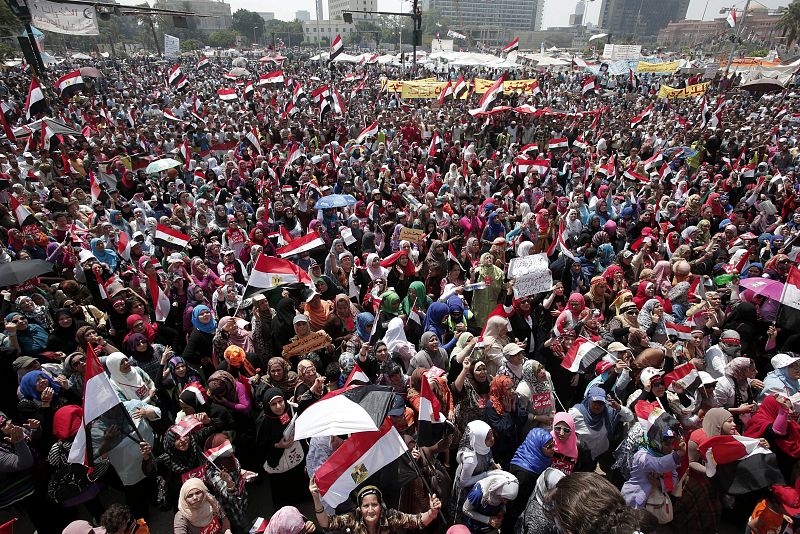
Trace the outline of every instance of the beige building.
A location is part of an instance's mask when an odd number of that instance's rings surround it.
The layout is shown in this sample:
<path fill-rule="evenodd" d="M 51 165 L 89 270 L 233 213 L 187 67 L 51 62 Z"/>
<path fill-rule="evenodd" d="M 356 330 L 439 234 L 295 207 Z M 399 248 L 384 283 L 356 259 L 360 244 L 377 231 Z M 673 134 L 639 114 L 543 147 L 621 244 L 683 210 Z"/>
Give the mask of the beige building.
<path fill-rule="evenodd" d="M 710 41 L 728 33 L 733 34 L 736 30 L 728 25 L 724 16 L 710 21 L 688 20 L 670 23 L 663 29 L 659 31 L 657 40 L 659 45 L 667 45 L 673 47 L 679 47 L 683 46 L 694 47 Z M 742 35 L 744 39 L 756 37 L 772 44 L 782 34 L 777 25 L 781 15 L 770 15 L 766 9 L 751 9 L 743 22 Z M 742 16 L 737 14 L 741 22 Z"/>
<path fill-rule="evenodd" d="M 348 24 L 341 20 L 331 20 L 315 21 L 307 21 L 302 23 L 304 36 L 306 42 L 315 43 L 319 43 L 322 38 L 326 38 L 328 43 L 335 39 L 336 35 L 340 35 L 344 38 L 356 31 L 354 24 Z"/>
<path fill-rule="evenodd" d="M 342 20 L 342 13 L 354 10 L 374 12 L 378 10 L 377 4 L 377 0 L 328 0 L 328 16 L 331 21 Z M 375 16 L 363 13 L 353 12 L 353 16 L 354 20 L 363 19 L 373 19 Z"/>

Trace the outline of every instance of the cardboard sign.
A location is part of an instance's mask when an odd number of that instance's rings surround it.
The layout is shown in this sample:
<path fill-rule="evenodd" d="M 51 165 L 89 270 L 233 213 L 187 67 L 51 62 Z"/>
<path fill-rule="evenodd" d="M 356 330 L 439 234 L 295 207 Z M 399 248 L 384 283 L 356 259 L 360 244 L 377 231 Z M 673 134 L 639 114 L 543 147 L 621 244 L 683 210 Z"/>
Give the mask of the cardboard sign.
<path fill-rule="evenodd" d="M 413 243 L 418 243 L 423 241 L 425 234 L 424 230 L 418 229 L 414 229 L 405 227 L 400 230 L 399 239 L 402 240 L 406 240 Z"/>
<path fill-rule="evenodd" d="M 709 87 L 710 82 L 705 82 L 693 85 L 683 88 L 676 88 L 665 85 L 661 85 L 656 98 L 673 98 L 671 99 L 691 98 L 704 95 Z"/>
<path fill-rule="evenodd" d="M 283 352 L 284 356 L 288 356 L 305 355 L 316 350 L 327 346 L 329 343 L 328 337 L 324 331 L 317 331 L 319 332 L 314 332 L 285 346 Z"/>
<path fill-rule="evenodd" d="M 552 288 L 553 282 L 546 254 L 542 254 L 513 258 L 509 264 L 508 277 L 515 280 L 513 289 L 515 298 L 519 298 L 548 291 Z"/>
<path fill-rule="evenodd" d="M 552 409 L 552 402 L 550 393 L 534 393 L 531 398 L 531 410 L 536 411 L 544 409 Z"/>

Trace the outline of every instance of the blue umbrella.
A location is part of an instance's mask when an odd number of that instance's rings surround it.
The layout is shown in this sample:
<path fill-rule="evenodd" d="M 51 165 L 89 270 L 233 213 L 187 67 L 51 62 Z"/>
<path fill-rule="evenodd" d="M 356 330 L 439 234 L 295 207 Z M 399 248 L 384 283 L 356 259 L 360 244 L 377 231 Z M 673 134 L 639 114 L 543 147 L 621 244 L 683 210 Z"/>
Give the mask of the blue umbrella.
<path fill-rule="evenodd" d="M 323 209 L 336 208 L 348 206 L 353 206 L 358 202 L 352 195 L 346 194 L 334 194 L 326 196 L 320 198 L 315 205 L 313 209 Z"/>

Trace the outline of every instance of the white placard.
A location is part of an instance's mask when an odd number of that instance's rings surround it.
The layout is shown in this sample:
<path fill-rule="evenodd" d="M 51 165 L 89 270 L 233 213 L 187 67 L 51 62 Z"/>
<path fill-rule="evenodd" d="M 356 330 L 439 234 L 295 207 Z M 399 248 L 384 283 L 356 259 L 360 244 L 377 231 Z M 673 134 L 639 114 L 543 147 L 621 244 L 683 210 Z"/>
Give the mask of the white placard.
<path fill-rule="evenodd" d="M 604 47 L 602 58 L 614 61 L 621 60 L 637 60 L 641 58 L 641 45 L 631 45 L 607 44 Z"/>
<path fill-rule="evenodd" d="M 551 289 L 553 284 L 552 275 L 549 269 L 549 263 L 546 253 L 539 254 L 512 259 L 509 264 L 508 277 L 515 280 L 513 289 L 515 298 L 523 297 L 547 291 Z"/>
<path fill-rule="evenodd" d="M 46 0 L 29 0 L 27 4 L 31 13 L 33 25 L 40 29 L 56 33 L 72 35 L 99 35 L 96 10 L 94 6 L 53 2 Z"/>
<path fill-rule="evenodd" d="M 164 55 L 170 57 L 178 57 L 180 50 L 180 39 L 176 37 L 166 34 L 164 34 Z"/>

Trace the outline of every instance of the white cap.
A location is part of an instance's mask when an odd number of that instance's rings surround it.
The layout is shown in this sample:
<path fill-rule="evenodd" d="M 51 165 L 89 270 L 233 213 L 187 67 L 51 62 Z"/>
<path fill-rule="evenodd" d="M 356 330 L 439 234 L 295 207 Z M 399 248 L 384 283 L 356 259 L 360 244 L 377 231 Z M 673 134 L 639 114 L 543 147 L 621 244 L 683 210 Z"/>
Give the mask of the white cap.
<path fill-rule="evenodd" d="M 92 252 L 88 250 L 81 250 L 79 253 L 79 263 L 83 263 L 88 260 L 92 259 L 96 259 Z"/>
<path fill-rule="evenodd" d="M 781 353 L 782 354 L 777 354 L 771 358 L 771 364 L 774 369 L 778 369 L 787 367 L 800 360 L 800 357 L 790 356 L 789 354 Z"/>
<path fill-rule="evenodd" d="M 705 371 L 698 371 L 698 374 L 700 378 L 702 385 L 707 385 L 714 384 L 718 381 L 707 372 Z"/>

